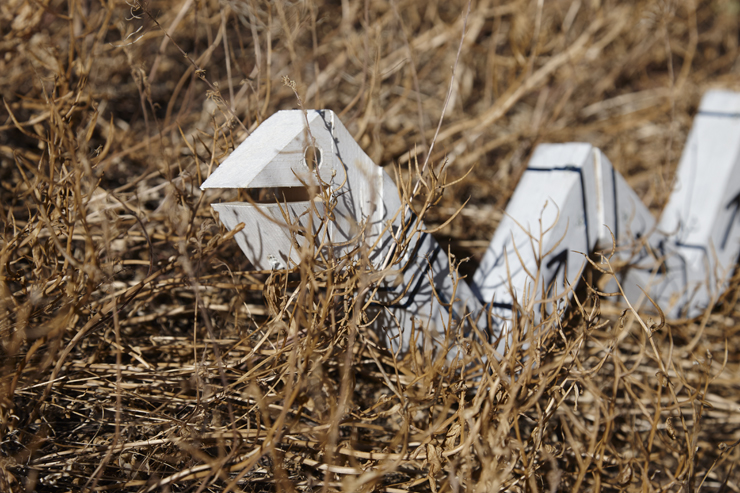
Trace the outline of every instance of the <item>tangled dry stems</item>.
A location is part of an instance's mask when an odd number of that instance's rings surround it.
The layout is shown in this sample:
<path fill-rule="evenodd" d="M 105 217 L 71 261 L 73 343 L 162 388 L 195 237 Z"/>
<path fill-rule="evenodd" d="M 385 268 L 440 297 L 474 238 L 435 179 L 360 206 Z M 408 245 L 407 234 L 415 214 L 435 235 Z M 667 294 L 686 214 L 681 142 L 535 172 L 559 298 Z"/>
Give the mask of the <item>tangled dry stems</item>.
<path fill-rule="evenodd" d="M 338 268 L 341 260 L 307 254 L 294 272 L 254 272 L 207 207 L 212 200 L 247 198 L 243 192 L 200 193 L 199 184 L 250 130 L 277 109 L 296 107 L 295 93 L 279 81 L 287 74 L 305 106 L 334 109 L 375 162 L 400 164 L 399 183 L 415 183 L 417 169 L 408 162 L 412 150 L 446 169 L 451 187 L 441 194 L 441 182 L 421 191 L 411 205 L 459 258 L 480 256 L 531 152 L 538 142 L 585 140 L 603 149 L 656 214 L 670 193 L 671 177 L 700 95 L 709 87 L 738 88 L 738 24 L 734 2 L 478 2 L 473 5 L 446 116 L 431 155 L 425 156 L 443 107 L 466 5 L 454 2 L 343 2 L 341 6 L 314 2 L 153 2 L 147 5 L 11 0 L 0 5 L 0 87 L 6 113 L 0 125 L 1 216 L 0 269 L 0 491 L 155 490 L 309 491 L 682 490 L 737 491 L 740 436 L 737 277 L 717 307 L 698 320 L 670 323 L 656 331 L 646 315 L 639 318 L 582 287 L 563 318 L 522 316 L 503 359 L 490 358 L 494 346 L 481 337 L 467 339 L 462 359 L 449 363 L 442 353 L 418 350 L 394 356 L 365 325 L 360 294 L 375 280 L 365 268 Z M 600 273 L 590 269 L 584 280 L 596 287 Z M 454 221 L 446 222 L 469 196 L 471 202 Z M 463 274 L 475 269 L 472 261 L 458 264 Z"/>

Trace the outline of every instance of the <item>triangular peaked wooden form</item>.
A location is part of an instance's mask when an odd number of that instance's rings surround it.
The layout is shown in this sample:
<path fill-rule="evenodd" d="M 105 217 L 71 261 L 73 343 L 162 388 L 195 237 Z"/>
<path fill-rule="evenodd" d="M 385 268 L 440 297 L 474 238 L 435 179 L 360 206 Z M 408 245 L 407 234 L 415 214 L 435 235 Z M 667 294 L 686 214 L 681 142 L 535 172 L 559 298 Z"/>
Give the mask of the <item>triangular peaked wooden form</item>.
<path fill-rule="evenodd" d="M 598 248 L 611 253 L 614 238 L 617 243 L 616 256 L 626 262 L 632 255 L 634 239 L 651 231 L 655 222 L 650 213 L 601 151 L 586 143 L 548 144 L 538 146 L 507 207 L 506 212 L 473 278 L 473 290 L 492 310 L 493 314 L 504 322 L 511 318 L 513 304 L 523 308 L 522 312 L 539 312 L 541 300 L 554 300 L 546 304 L 546 311 L 550 313 L 566 302 L 579 280 L 586 261 L 585 256 Z"/>
<path fill-rule="evenodd" d="M 287 207 L 279 201 L 286 190 L 317 186 L 319 178 L 330 187 L 338 215 L 326 233 L 336 245 L 351 241 L 364 226 L 369 239 L 380 234 L 384 221 L 393 216 L 383 207 L 386 203 L 395 212 L 400 206 L 395 186 L 392 181 L 360 148 L 332 111 L 279 111 L 260 125 L 213 173 L 200 188 L 273 189 L 277 197 L 258 205 L 259 211 L 249 203 L 231 203 L 213 204 L 224 224 L 230 229 L 242 222 L 246 223 L 244 230 L 236 236 L 237 242 L 254 266 L 261 270 L 280 269 L 298 264 L 299 258 L 291 228 L 286 226 L 286 213 L 298 225 L 305 227 L 311 222 L 314 229 L 319 227 L 319 217 L 324 211 L 324 205 L 320 201 L 303 200 L 288 202 Z M 307 160 L 317 163 L 317 171 L 308 168 Z M 392 193 L 387 193 L 385 187 L 390 187 Z"/>
<path fill-rule="evenodd" d="M 241 223 L 246 225 L 236 236 L 238 244 L 255 267 L 266 270 L 291 267 L 300 262 L 299 246 L 303 237 L 295 234 L 296 227 L 310 228 L 320 243 L 332 243 L 335 255 L 344 255 L 361 246 L 377 245 L 370 257 L 376 267 L 382 267 L 393 254 L 401 230 L 414 231 L 405 252 L 398 252 L 397 264 L 388 266 L 396 272 L 378 290 L 374 309 L 377 329 L 385 333 L 393 350 L 406 350 L 409 346 L 413 327 L 419 329 L 419 339 L 430 333 L 438 343 L 443 340 L 447 327 L 456 326 L 481 312 L 481 306 L 467 284 L 451 277 L 448 255 L 407 209 L 403 210 L 397 188 L 387 173 L 366 155 L 333 112 L 328 110 L 289 110 L 276 113 L 261 124 L 216 170 L 202 185 L 201 189 L 214 188 L 277 189 L 279 198 L 281 189 L 318 185 L 320 178 L 335 203 L 332 211 L 333 220 L 326 229 L 321 229 L 324 204 L 315 200 L 296 201 L 285 203 L 222 203 L 213 205 L 224 225 L 231 230 Z M 318 169 L 309 169 L 306 153 L 317 154 Z"/>
<path fill-rule="evenodd" d="M 598 148 L 582 143 L 540 145 L 535 151 L 476 274 L 471 288 L 464 281 L 450 277 L 448 254 L 419 226 L 405 253 L 396 260 L 403 281 L 385 283 L 377 293 L 377 328 L 385 331 L 394 350 L 408 349 L 413 327 L 428 328 L 440 338 L 446 329 L 480 314 L 483 307 L 492 311 L 494 326 L 488 328 L 492 338 L 506 331 L 514 307 L 546 311 L 561 310 L 578 282 L 587 256 L 598 248 L 608 255 L 616 240 L 616 259 L 636 264 L 619 278 L 630 301 L 641 296 L 638 286 L 644 287 L 669 316 L 699 315 L 725 288 L 740 253 L 740 178 L 740 94 L 712 90 L 705 95 L 679 165 L 675 189 L 658 225 L 634 192 Z M 350 252 L 360 243 L 377 246 L 371 256 L 375 265 L 381 265 L 396 246 L 399 232 L 416 223 L 413 215 L 404 209 L 392 179 L 364 153 L 332 111 L 295 111 L 276 112 L 246 139 L 203 184 L 202 188 L 279 188 L 313 186 L 320 180 L 327 184 L 336 203 L 332 224 L 320 231 L 323 203 L 315 201 L 257 204 L 242 203 L 214 204 L 222 222 L 230 229 L 243 222 L 246 226 L 237 236 L 238 243 L 251 262 L 259 269 L 282 269 L 300 262 L 295 225 L 313 230 L 320 241 L 332 240 L 339 254 Z M 305 158 L 307 151 L 318 157 L 318 170 L 309 169 Z M 507 340 L 503 337 L 498 349 L 502 351 Z M 662 263 L 654 270 L 657 257 Z"/>

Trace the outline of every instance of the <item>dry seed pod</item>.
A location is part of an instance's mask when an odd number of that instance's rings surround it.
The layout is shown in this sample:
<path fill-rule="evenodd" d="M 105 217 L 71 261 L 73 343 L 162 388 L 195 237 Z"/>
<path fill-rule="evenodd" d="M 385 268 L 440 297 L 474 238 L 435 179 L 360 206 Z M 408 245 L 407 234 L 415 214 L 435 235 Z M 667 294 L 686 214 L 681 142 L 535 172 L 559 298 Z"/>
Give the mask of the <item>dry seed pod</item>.
<path fill-rule="evenodd" d="M 666 420 L 666 431 L 670 438 L 675 441 L 677 437 L 676 435 L 676 431 L 672 424 L 672 418 L 668 417 Z"/>

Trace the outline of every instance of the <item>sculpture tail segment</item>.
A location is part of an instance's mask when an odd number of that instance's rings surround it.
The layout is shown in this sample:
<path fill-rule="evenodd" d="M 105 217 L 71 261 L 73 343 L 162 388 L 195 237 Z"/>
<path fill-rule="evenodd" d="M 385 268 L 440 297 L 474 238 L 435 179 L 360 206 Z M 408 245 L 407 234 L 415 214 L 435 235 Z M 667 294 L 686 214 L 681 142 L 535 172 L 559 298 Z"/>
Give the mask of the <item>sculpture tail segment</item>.
<path fill-rule="evenodd" d="M 695 317 L 713 305 L 727 286 L 740 254 L 740 130 L 740 94 L 727 91 L 709 91 L 704 95 L 683 151 L 676 174 L 674 188 L 655 232 L 637 262 L 637 268 L 629 272 L 626 286 L 629 298 L 638 298 L 641 292 L 635 287 L 639 285 L 649 290 L 652 298 L 670 318 Z"/>
<path fill-rule="evenodd" d="M 475 292 L 504 320 L 510 315 L 510 303 L 529 308 L 537 300 L 549 299 L 578 282 L 580 269 L 585 263 L 583 256 L 599 248 L 607 255 L 612 247 L 612 232 L 616 243 L 616 256 L 611 259 L 612 264 L 632 264 L 618 276 L 627 298 L 634 302 L 644 298 L 643 289 L 669 318 L 698 316 L 714 303 L 727 286 L 740 254 L 740 165 L 740 94 L 724 91 L 710 91 L 704 96 L 679 164 L 673 192 L 658 224 L 633 191 L 600 151 L 587 144 L 542 145 L 538 147 L 506 210 L 506 216 L 499 227 L 473 280 Z M 616 292 L 616 283 L 612 282 L 605 289 Z"/>

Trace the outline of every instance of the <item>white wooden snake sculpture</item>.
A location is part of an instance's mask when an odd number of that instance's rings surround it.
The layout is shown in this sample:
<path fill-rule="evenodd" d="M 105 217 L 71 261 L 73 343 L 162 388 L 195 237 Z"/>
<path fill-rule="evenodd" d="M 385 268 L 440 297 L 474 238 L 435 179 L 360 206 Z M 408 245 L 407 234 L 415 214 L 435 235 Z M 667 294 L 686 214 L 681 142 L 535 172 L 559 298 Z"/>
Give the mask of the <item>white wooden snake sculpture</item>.
<path fill-rule="evenodd" d="M 740 251 L 740 136 L 740 94 L 714 90 L 705 94 L 678 167 L 674 190 L 658 223 L 600 150 L 584 143 L 538 145 L 470 285 L 450 272 L 449 257 L 399 197 L 398 189 L 387 173 L 365 154 L 334 113 L 328 110 L 282 110 L 265 121 L 206 179 L 201 188 L 269 189 L 278 192 L 263 203 L 213 203 L 222 223 L 230 230 L 242 222 L 246 226 L 235 236 L 239 245 L 256 269 L 286 269 L 300 262 L 300 245 L 306 236 L 331 247 L 334 255 L 351 255 L 361 247 L 370 249 L 369 258 L 375 269 L 389 268 L 392 275 L 376 290 L 377 312 L 376 325 L 386 331 L 389 344 L 395 351 L 408 349 L 413 327 L 422 327 L 442 338 L 446 328 L 478 318 L 491 321 L 488 330 L 492 339 L 506 333 L 514 313 L 538 313 L 544 303 L 546 312 L 562 308 L 578 282 L 588 255 L 598 249 L 608 254 L 617 246 L 612 260 L 632 265 L 618 277 L 629 300 L 641 298 L 640 286 L 669 317 L 695 317 L 712 305 L 727 285 Z M 308 188 L 323 193 L 323 201 L 298 193 L 298 200 L 283 201 L 291 192 Z M 330 203 L 330 221 L 321 218 Z M 295 234 L 302 228 L 312 229 L 309 235 Z M 501 352 L 507 339 L 503 336 L 498 348 Z"/>

